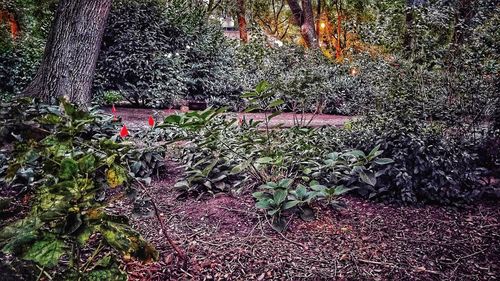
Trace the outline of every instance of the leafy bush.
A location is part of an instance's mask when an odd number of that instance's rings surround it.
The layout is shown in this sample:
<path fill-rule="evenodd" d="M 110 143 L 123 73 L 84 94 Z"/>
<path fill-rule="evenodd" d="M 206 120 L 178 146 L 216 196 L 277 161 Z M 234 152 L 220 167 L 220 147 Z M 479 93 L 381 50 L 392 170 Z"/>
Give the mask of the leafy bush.
<path fill-rule="evenodd" d="M 264 190 L 253 194 L 257 201 L 256 208 L 265 209 L 267 215 L 271 216 L 271 225 L 278 231 L 284 231 L 285 221 L 282 215 L 291 211 L 296 212 L 304 219 L 311 219 L 315 216 L 309 204 L 318 199 L 324 199 L 331 207 L 338 207 L 342 205 L 335 197 L 354 189 L 373 188 L 377 183 L 377 178 L 384 165 L 391 164 L 392 160 L 378 157 L 383 153 L 377 146 L 367 154 L 358 150 L 327 153 L 331 150 L 321 140 L 321 130 L 304 128 L 299 126 L 289 129 L 271 130 L 268 123 L 277 113 L 269 114 L 264 122 L 241 120 L 238 125 L 236 120 L 219 115 L 222 110 L 207 109 L 201 112 L 192 112 L 167 117 L 162 127 L 182 128 L 186 133 L 177 135 L 183 140 L 190 142 L 183 146 L 181 159 L 186 169 L 186 180 L 177 183 L 176 187 L 186 194 L 196 194 L 224 192 L 238 192 L 258 186 Z M 281 100 L 271 100 L 272 93 L 266 91 L 266 84 L 260 84 L 255 91 L 244 95 L 254 107 L 260 101 L 260 109 L 272 109 L 282 104 Z M 292 182 L 297 184 L 293 190 Z"/>
<path fill-rule="evenodd" d="M 6 32 L 7 28 L 3 28 L 3 22 L 0 22 L 0 101 L 8 99 L 21 92 L 24 88 L 30 82 L 36 71 L 42 57 L 48 32 L 56 3 L 54 0 L 39 1 L 29 0 L 5 0 L 0 3 L 0 10 L 9 12 L 14 15 L 21 31 L 15 39 Z"/>
<path fill-rule="evenodd" d="M 182 99 L 203 99 L 213 96 L 223 96 L 232 90 L 232 86 L 223 84 L 229 62 L 226 55 L 230 47 L 224 39 L 221 29 L 206 22 L 206 18 L 199 7 L 194 11 L 184 4 L 174 1 L 176 5 L 167 5 L 167 8 L 158 1 L 124 1 L 115 1 L 109 17 L 97 66 L 94 88 L 98 94 L 107 91 L 118 91 L 126 100 L 136 105 L 158 106 L 177 105 Z M 190 12 L 190 17 L 181 19 L 180 12 L 184 12 L 187 8 Z M 175 23 L 180 20 L 184 20 L 181 25 Z"/>
<path fill-rule="evenodd" d="M 377 172 L 378 178 L 376 185 L 372 185 L 370 189 L 357 189 L 358 193 L 366 197 L 384 199 L 390 201 L 401 201 L 410 203 L 421 202 L 435 202 L 449 204 L 463 202 L 468 202 L 479 197 L 484 190 L 480 180 L 484 171 L 479 169 L 477 158 L 467 147 L 459 142 L 444 136 L 440 128 L 431 124 L 427 125 L 420 123 L 400 123 L 393 119 L 381 119 L 385 116 L 379 116 L 374 120 L 367 120 L 352 124 L 347 130 L 333 133 L 337 139 L 342 139 L 343 147 L 355 147 L 359 149 L 365 149 L 377 144 L 384 151 L 383 156 L 393 159 L 394 163 L 382 170 Z"/>
<path fill-rule="evenodd" d="M 0 109 L 0 128 L 2 144 L 14 144 L 7 147 L 11 156 L 8 160 L 6 169 L 2 165 L 1 184 L 21 193 L 29 192 L 34 194 L 30 212 L 23 218 L 4 227 L 0 232 L 0 242 L 3 252 L 10 253 L 35 262 L 45 268 L 53 268 L 64 254 L 71 262 L 65 270 L 67 276 L 79 277 L 83 275 L 96 277 L 114 275 L 120 280 L 125 280 L 126 276 L 118 268 L 109 251 L 103 255 L 98 255 L 106 244 L 126 256 L 132 256 L 142 260 L 149 260 L 158 258 L 156 250 L 128 225 L 128 221 L 126 217 L 109 213 L 105 210 L 107 203 L 112 198 L 116 188 L 127 185 L 134 172 L 130 174 L 127 168 L 134 161 L 141 161 L 141 159 L 132 159 L 129 146 L 118 138 L 116 125 L 110 116 L 105 116 L 96 112 L 85 112 L 64 101 L 58 106 L 50 106 L 38 104 L 29 99 L 25 99 L 2 105 Z M 95 247 L 99 243 L 92 256 L 83 256 L 79 249 Z M 86 257 L 85 266 L 79 267 L 76 261 Z"/>

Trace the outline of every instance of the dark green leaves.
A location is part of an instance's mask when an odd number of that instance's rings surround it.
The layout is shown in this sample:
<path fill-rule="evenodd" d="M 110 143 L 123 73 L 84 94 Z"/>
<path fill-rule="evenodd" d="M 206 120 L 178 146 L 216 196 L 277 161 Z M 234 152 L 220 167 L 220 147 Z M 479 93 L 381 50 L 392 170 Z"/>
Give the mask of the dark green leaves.
<path fill-rule="evenodd" d="M 74 160 L 70 158 L 66 158 L 62 160 L 60 167 L 59 177 L 64 180 L 70 179 L 77 175 L 78 171 L 79 171 L 78 167 L 78 163 Z"/>
<path fill-rule="evenodd" d="M 51 267 L 55 266 L 58 262 L 60 257 L 65 253 L 64 248 L 65 246 L 63 241 L 59 240 L 54 236 L 46 236 L 42 239 L 37 241 L 32 245 L 28 249 L 23 256 L 24 259 L 31 260 L 36 262 L 41 265 L 45 267 Z"/>

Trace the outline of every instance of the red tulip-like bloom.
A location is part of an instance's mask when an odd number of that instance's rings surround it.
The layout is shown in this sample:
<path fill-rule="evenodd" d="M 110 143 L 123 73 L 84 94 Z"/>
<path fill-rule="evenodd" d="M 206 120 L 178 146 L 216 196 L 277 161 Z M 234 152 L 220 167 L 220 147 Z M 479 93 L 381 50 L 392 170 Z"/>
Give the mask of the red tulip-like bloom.
<path fill-rule="evenodd" d="M 127 129 L 126 125 L 123 125 L 122 129 L 120 131 L 120 137 L 124 138 L 125 137 L 129 135 L 128 129 Z"/>
<path fill-rule="evenodd" d="M 116 112 L 117 112 L 114 104 L 113 103 L 112 108 L 111 110 L 114 115 Z"/>
<path fill-rule="evenodd" d="M 151 116 L 149 116 L 148 123 L 150 127 L 154 127 L 155 125 L 155 121 L 153 117 Z"/>

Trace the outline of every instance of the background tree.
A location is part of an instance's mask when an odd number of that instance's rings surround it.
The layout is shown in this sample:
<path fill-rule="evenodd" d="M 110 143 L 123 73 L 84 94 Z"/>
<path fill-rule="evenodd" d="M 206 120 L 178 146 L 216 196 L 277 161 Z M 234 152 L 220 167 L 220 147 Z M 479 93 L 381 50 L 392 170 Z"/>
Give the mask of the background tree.
<path fill-rule="evenodd" d="M 294 23 L 299 26 L 301 30 L 301 34 L 307 47 L 316 48 L 319 46 L 315 30 L 315 23 L 312 5 L 311 0 L 302 0 L 300 6 L 297 0 L 288 0 L 288 4 L 292 12 L 294 19 Z"/>
<path fill-rule="evenodd" d="M 245 43 L 249 42 L 248 41 L 247 23 L 246 19 L 246 15 L 245 0 L 237 0 L 237 10 L 238 24 L 239 28 L 240 40 Z"/>
<path fill-rule="evenodd" d="M 53 103 L 55 98 L 65 96 L 72 102 L 82 105 L 88 105 L 91 99 L 91 88 L 105 24 L 111 5 L 112 0 L 60 0 L 46 46 L 42 62 L 33 80 L 22 94 L 41 98 L 45 102 Z"/>

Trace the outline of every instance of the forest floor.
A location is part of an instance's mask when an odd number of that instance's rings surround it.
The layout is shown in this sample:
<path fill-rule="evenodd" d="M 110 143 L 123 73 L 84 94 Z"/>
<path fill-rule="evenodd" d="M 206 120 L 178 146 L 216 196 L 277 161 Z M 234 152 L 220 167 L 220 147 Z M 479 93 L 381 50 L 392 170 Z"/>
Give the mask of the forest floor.
<path fill-rule="evenodd" d="M 131 216 L 133 225 L 161 252 L 159 261 L 148 265 L 132 262 L 127 263 L 127 271 L 131 280 L 455 280 L 497 280 L 500 276 L 500 204 L 496 202 L 482 202 L 471 206 L 449 207 L 428 205 L 422 206 L 404 206 L 373 202 L 349 196 L 343 198 L 348 208 L 340 212 L 318 205 L 314 206 L 317 216 L 314 221 L 306 222 L 296 217 L 289 217 L 287 232 L 280 234 L 272 230 L 264 214 L 256 209 L 250 192 L 239 194 L 222 194 L 200 198 L 179 199 L 179 194 L 172 186 L 182 178 L 182 169 L 176 162 L 169 162 L 165 178 L 157 180 L 149 187 L 170 234 L 187 253 L 189 258 L 185 264 L 176 256 L 161 232 L 159 222 L 153 217 L 148 218 L 133 216 L 132 206 L 124 201 L 113 208 Z M 179 111 L 159 111 L 143 109 L 117 108 L 117 114 L 128 127 L 146 126 L 149 115 L 154 115 L 158 120 Z M 329 115 L 315 115 L 309 126 L 341 126 L 353 117 Z M 273 125 L 292 126 L 297 116 L 290 113 L 285 113 L 273 119 Z M 258 121 L 266 117 L 262 113 L 244 115 Z M 243 114 L 227 113 L 231 116 L 241 118 Z M 312 118 L 310 114 L 305 116 L 306 121 Z"/>
<path fill-rule="evenodd" d="M 172 237 L 187 252 L 189 259 L 185 266 L 177 257 L 161 233 L 159 223 L 154 217 L 149 218 L 133 217 L 131 206 L 125 202 L 115 208 L 132 216 L 132 224 L 161 252 L 159 261 L 148 265 L 132 262 L 127 263 L 127 271 L 131 280 L 497 280 L 500 275 L 500 205 L 496 202 L 484 202 L 462 207 L 422 206 L 403 206 L 372 202 L 354 197 L 343 197 L 349 208 L 339 212 L 318 205 L 314 206 L 317 216 L 314 221 L 306 222 L 291 216 L 287 231 L 282 234 L 273 231 L 262 212 L 256 211 L 250 192 L 237 195 L 222 194 L 203 198 L 180 199 L 173 186 L 182 176 L 180 167 L 174 162 L 168 162 L 167 177 L 153 183 L 149 192 L 154 195 L 154 199 Z"/>
<path fill-rule="evenodd" d="M 409 206 L 375 202 L 349 196 L 342 197 L 348 207 L 340 212 L 318 204 L 314 205 L 316 219 L 307 223 L 296 217 L 288 217 L 289 223 L 285 232 L 281 234 L 273 230 L 263 212 L 257 210 L 250 191 L 239 194 L 221 194 L 199 198 L 180 198 L 173 185 L 183 177 L 181 165 L 168 159 L 166 170 L 148 188 L 170 235 L 187 254 L 188 259 L 185 263 L 176 255 L 163 234 L 158 220 L 153 216 L 147 217 L 134 215 L 134 205 L 126 199 L 115 201 L 108 210 L 129 216 L 132 224 L 160 253 L 159 261 L 147 264 L 129 260 L 124 263 L 130 280 L 345 280 L 498 280 L 500 276 L 500 202 L 479 202 L 473 205 L 456 207 L 431 205 Z M 146 126 L 148 117 L 153 110 L 118 109 L 118 114 L 129 127 Z M 342 125 L 349 117 L 324 115 L 323 120 L 329 125 Z"/>

